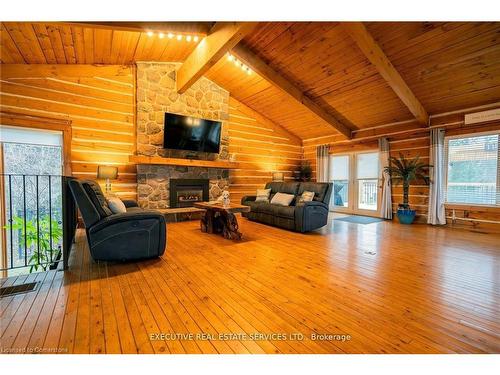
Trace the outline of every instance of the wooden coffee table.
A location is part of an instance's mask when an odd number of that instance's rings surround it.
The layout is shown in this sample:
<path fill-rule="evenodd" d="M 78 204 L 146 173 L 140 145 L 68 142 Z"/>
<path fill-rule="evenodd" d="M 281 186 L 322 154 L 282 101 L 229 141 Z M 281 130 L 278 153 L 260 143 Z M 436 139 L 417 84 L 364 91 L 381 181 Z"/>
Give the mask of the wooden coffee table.
<path fill-rule="evenodd" d="M 238 231 L 238 223 L 235 215 L 233 214 L 240 212 L 250 212 L 250 207 L 248 206 L 232 203 L 227 206 L 224 206 L 220 203 L 213 204 L 206 202 L 196 202 L 193 207 L 201 208 L 206 210 L 200 221 L 201 231 L 205 233 L 221 233 L 226 239 L 241 240 L 242 236 L 242 233 Z"/>

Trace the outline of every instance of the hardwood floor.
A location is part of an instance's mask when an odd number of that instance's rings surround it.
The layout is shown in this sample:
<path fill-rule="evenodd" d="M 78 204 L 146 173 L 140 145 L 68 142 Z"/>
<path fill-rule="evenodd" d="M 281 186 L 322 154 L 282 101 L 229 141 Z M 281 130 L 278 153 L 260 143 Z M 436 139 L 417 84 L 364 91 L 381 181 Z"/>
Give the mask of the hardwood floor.
<path fill-rule="evenodd" d="M 198 221 L 168 224 L 168 249 L 161 259 L 125 264 L 94 263 L 90 260 L 84 232 L 80 230 L 67 273 L 53 271 L 1 280 L 5 286 L 33 279 L 41 283 L 36 292 L 2 298 L 0 308 L 1 352 L 127 353 L 500 353 L 500 236 L 419 225 L 403 226 L 387 222 L 363 225 L 334 221 L 320 233 L 299 234 L 239 219 L 244 241 L 236 243 L 218 236 L 200 233 Z M 312 340 L 312 333 L 350 335 L 350 340 Z M 151 334 L 180 334 L 175 339 L 151 340 Z M 286 334 L 288 339 L 257 337 L 256 334 Z M 230 340 L 214 339 L 218 334 L 235 334 Z M 204 340 L 195 335 L 205 334 Z"/>

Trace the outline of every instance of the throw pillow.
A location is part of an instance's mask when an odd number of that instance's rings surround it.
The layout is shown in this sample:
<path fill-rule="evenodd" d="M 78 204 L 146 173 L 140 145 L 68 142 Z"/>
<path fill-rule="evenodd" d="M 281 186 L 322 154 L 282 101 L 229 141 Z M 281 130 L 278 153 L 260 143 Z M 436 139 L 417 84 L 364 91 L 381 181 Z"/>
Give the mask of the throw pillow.
<path fill-rule="evenodd" d="M 308 191 L 304 191 L 299 199 L 299 202 L 309 202 L 313 200 L 315 193 L 313 192 Z"/>
<path fill-rule="evenodd" d="M 277 192 L 273 197 L 271 201 L 272 204 L 275 204 L 283 206 L 289 206 L 295 197 L 293 194 L 289 194 Z"/>
<path fill-rule="evenodd" d="M 272 189 L 258 189 L 256 195 L 255 203 L 256 202 L 269 202 L 269 198 L 271 190 Z"/>
<path fill-rule="evenodd" d="M 109 197 L 107 200 L 108 206 L 112 212 L 113 214 L 124 213 L 126 212 L 126 208 L 124 203 L 122 202 L 120 198 L 116 197 Z"/>

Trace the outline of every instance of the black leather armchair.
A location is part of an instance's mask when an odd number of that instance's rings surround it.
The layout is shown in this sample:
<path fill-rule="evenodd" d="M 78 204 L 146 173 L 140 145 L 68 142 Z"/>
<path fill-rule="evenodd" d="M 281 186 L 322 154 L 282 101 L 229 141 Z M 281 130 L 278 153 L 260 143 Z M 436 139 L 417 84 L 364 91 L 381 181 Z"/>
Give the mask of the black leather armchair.
<path fill-rule="evenodd" d="M 124 201 L 127 212 L 113 215 L 107 204 L 106 200 L 98 184 L 93 181 L 85 181 L 71 180 L 68 185 L 81 213 L 85 225 L 88 243 L 91 255 L 94 260 L 115 261 L 123 261 L 144 259 L 157 257 L 163 255 L 166 245 L 166 225 L 164 216 L 158 211 L 140 209 L 135 201 L 128 200 Z"/>
<path fill-rule="evenodd" d="M 329 205 L 332 189 L 332 183 L 296 182 L 268 182 L 265 188 L 271 190 L 270 201 L 277 192 L 292 194 L 296 196 L 291 205 L 286 207 L 265 202 L 255 202 L 256 196 L 244 196 L 241 201 L 242 204 L 251 207 L 251 212 L 241 214 L 251 220 L 252 220 L 303 233 L 317 229 L 326 225 L 328 221 Z M 305 191 L 310 191 L 315 193 L 313 201 L 309 202 L 298 202 L 299 196 Z"/>

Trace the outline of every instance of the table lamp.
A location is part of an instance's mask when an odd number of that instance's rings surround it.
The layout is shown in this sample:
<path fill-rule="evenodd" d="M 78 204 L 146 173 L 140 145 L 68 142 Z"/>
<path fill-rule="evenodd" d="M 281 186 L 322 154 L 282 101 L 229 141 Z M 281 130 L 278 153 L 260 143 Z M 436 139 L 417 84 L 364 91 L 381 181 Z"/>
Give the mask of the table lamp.
<path fill-rule="evenodd" d="M 118 175 L 118 169 L 117 167 L 107 166 L 98 166 L 97 177 L 99 179 L 104 179 L 106 180 L 106 184 L 105 188 L 107 194 L 111 192 L 111 185 L 110 180 L 112 179 L 116 179 Z"/>
<path fill-rule="evenodd" d="M 272 175 L 272 180 L 275 182 L 280 182 L 284 181 L 284 173 L 282 172 L 273 172 Z"/>

